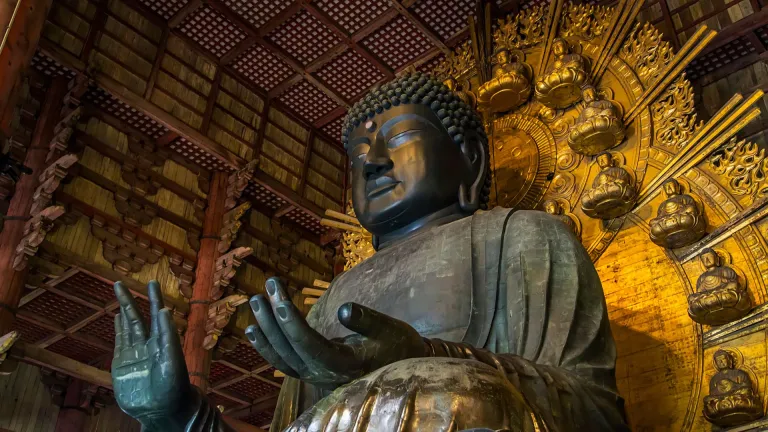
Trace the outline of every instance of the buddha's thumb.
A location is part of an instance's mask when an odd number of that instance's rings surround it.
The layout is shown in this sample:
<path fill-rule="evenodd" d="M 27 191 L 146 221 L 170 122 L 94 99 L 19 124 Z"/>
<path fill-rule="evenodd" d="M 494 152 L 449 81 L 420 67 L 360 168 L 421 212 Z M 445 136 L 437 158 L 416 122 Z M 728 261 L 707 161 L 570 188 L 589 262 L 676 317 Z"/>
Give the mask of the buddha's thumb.
<path fill-rule="evenodd" d="M 338 318 L 342 325 L 355 332 L 367 337 L 374 339 L 400 339 L 407 334 L 410 335 L 416 332 L 408 324 L 404 322 L 369 308 L 353 302 L 349 302 L 342 305 L 338 310 Z"/>

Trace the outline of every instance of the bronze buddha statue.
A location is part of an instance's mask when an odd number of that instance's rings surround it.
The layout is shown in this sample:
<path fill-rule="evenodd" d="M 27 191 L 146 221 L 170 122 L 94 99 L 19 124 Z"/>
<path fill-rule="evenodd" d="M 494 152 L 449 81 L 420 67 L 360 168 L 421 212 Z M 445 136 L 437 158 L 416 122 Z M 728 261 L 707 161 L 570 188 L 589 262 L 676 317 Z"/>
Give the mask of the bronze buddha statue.
<path fill-rule="evenodd" d="M 748 373 L 735 367 L 735 360 L 732 354 L 724 350 L 718 350 L 714 355 L 714 361 L 717 371 L 710 381 L 709 390 L 709 395 L 705 396 L 703 412 L 705 418 L 712 423 L 724 427 L 740 425 L 761 418 L 763 414 L 763 403 L 756 390 L 752 379 Z"/>
<path fill-rule="evenodd" d="M 530 65 L 524 63 L 524 59 L 520 58 L 523 54 L 518 50 L 513 57 L 508 49 L 500 49 L 496 54 L 497 65 L 493 77 L 478 88 L 478 109 L 492 113 L 509 111 L 521 105 L 527 101 L 531 92 L 531 83 L 533 71 Z"/>
<path fill-rule="evenodd" d="M 575 53 L 571 53 L 567 42 L 561 38 L 555 38 L 552 44 L 552 48 L 555 60 L 546 73 L 536 79 L 534 97 L 542 104 L 552 109 L 563 109 L 568 107 L 582 99 L 582 87 L 588 83 L 588 63 L 584 57 Z"/>
<path fill-rule="evenodd" d="M 258 325 L 249 326 L 245 334 L 263 357 L 286 376 L 278 401 L 271 431 L 414 430 L 428 431 L 482 428 L 493 430 L 628 431 L 613 376 L 616 354 L 600 280 L 584 248 L 563 223 L 543 212 L 497 208 L 485 212 L 490 190 L 488 142 L 479 116 L 442 83 L 416 72 L 379 87 L 353 106 L 344 123 L 342 139 L 351 162 L 352 196 L 356 217 L 371 234 L 376 254 L 336 278 L 305 319 L 287 296 L 280 279 L 269 278 L 265 295 L 254 296 L 250 303 Z M 154 417 L 166 415 L 189 430 L 212 430 L 221 425 L 188 426 L 197 419 L 219 420 L 199 394 L 179 384 L 194 406 L 158 407 L 149 387 L 167 388 L 166 384 L 137 375 L 135 353 L 129 352 L 128 368 L 112 368 L 119 406 L 151 427 Z M 163 365 L 171 378 L 186 374 L 182 358 L 168 358 Z M 118 294 L 131 321 L 120 321 L 124 329 L 135 328 L 135 315 L 125 295 Z M 128 395 L 121 391 L 129 379 L 143 380 L 144 390 Z M 160 335 L 170 335 L 167 314 L 160 314 Z"/>
<path fill-rule="evenodd" d="M 707 248 L 702 251 L 699 257 L 706 270 L 697 280 L 696 291 L 688 296 L 689 309 L 688 314 L 695 322 L 712 326 L 719 326 L 743 317 L 749 313 L 752 307 L 752 303 L 743 281 L 734 269 L 722 263 L 720 256 L 713 249 Z"/>
<path fill-rule="evenodd" d="M 591 189 L 587 190 L 582 198 L 582 210 L 588 217 L 603 219 L 612 219 L 623 215 L 630 211 L 634 205 L 637 197 L 637 191 L 634 179 L 625 168 L 614 166 L 613 156 L 608 152 L 603 152 L 597 156 L 596 160 L 600 171 L 593 181 Z"/>
<path fill-rule="evenodd" d="M 625 132 L 620 110 L 614 102 L 599 99 L 595 88 L 591 86 L 585 86 L 583 94 L 585 106 L 569 133 L 567 141 L 570 148 L 580 154 L 592 156 L 614 147 L 621 143 L 625 136 Z"/>
<path fill-rule="evenodd" d="M 550 199 L 543 202 L 542 206 L 545 212 L 553 216 L 559 220 L 569 228 L 572 233 L 577 237 L 575 238 L 580 238 L 580 231 L 579 227 L 574 219 L 570 215 L 564 214 L 563 208 L 561 204 L 555 200 Z"/>
<path fill-rule="evenodd" d="M 679 248 L 690 244 L 702 238 L 706 233 L 706 223 L 703 210 L 695 200 L 689 195 L 682 193 L 681 187 L 678 181 L 674 179 L 669 179 L 663 185 L 663 190 L 667 197 L 659 207 L 656 217 L 650 220 L 650 239 L 657 245 L 671 249 Z"/>

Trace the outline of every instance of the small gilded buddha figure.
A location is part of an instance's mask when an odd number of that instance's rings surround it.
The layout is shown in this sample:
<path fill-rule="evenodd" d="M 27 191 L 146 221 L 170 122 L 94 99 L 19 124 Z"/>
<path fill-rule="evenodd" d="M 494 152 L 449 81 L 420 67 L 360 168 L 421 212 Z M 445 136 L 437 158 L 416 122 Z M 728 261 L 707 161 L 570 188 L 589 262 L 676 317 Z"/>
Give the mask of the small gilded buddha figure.
<path fill-rule="evenodd" d="M 736 368 L 734 356 L 730 352 L 723 350 L 718 350 L 714 355 L 714 361 L 717 372 L 710 381 L 710 394 L 704 398 L 703 414 L 708 421 L 714 424 L 725 427 L 743 424 L 761 418 L 763 414 L 762 402 L 755 389 L 753 381 L 747 372 Z"/>
<path fill-rule="evenodd" d="M 569 52 L 568 44 L 564 39 L 558 38 L 553 41 L 552 49 L 555 57 L 555 61 L 545 74 L 536 80 L 535 89 L 535 99 L 549 108 L 558 109 L 566 108 L 582 99 L 582 87 L 586 84 L 588 79 L 586 59 L 581 55 Z"/>
<path fill-rule="evenodd" d="M 714 326 L 722 325 L 740 318 L 748 314 L 752 306 L 746 287 L 734 269 L 722 263 L 720 256 L 713 249 L 705 248 L 699 257 L 706 270 L 698 279 L 696 286 L 697 292 L 688 296 L 689 316 L 698 323 Z"/>
<path fill-rule="evenodd" d="M 681 187 L 678 181 L 674 179 L 669 179 L 662 185 L 667 198 L 659 207 L 656 218 L 650 220 L 650 239 L 657 245 L 671 249 L 679 248 L 690 244 L 702 238 L 706 233 L 706 223 L 703 211 L 696 201 L 689 195 L 682 193 Z"/>
<path fill-rule="evenodd" d="M 502 48 L 496 54 L 497 67 L 494 71 L 494 77 L 478 88 L 478 102 L 480 110 L 492 112 L 505 112 L 513 109 L 525 103 L 530 95 L 533 72 L 531 66 L 525 63 L 521 57 L 522 53 L 517 50 L 515 55 L 511 55 L 509 50 Z"/>
<path fill-rule="evenodd" d="M 449 76 L 444 82 L 448 89 L 454 92 L 460 100 L 469 106 L 473 109 L 477 108 L 477 97 L 472 91 L 468 90 L 469 84 L 468 82 L 464 83 L 467 85 L 460 85 L 455 78 Z"/>
<path fill-rule="evenodd" d="M 567 214 L 564 214 L 564 210 L 561 204 L 555 200 L 545 200 L 542 205 L 545 212 L 553 216 L 562 222 L 572 231 L 574 235 L 578 238 L 580 237 L 580 228 L 571 216 Z"/>
<path fill-rule="evenodd" d="M 582 199 L 582 209 L 589 217 L 603 219 L 612 219 L 626 214 L 634 205 L 637 195 L 634 179 L 626 169 L 615 166 L 612 155 L 608 152 L 603 152 L 597 156 L 597 161 L 600 171 L 593 181 L 591 189 L 587 190 Z"/>
<path fill-rule="evenodd" d="M 595 155 L 618 145 L 625 138 L 625 130 L 620 111 L 614 102 L 599 99 L 595 88 L 591 86 L 585 86 L 583 93 L 585 107 L 570 131 L 567 142 L 570 148 L 578 153 L 586 155 Z"/>

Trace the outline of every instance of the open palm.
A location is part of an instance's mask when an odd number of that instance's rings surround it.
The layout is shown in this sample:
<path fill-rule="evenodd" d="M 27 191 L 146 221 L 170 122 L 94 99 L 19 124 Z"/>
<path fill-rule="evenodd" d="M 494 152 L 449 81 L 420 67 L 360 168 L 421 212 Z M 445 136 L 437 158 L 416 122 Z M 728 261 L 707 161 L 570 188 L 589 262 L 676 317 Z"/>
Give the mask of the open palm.
<path fill-rule="evenodd" d="M 114 392 L 119 406 L 129 415 L 140 420 L 179 412 L 193 391 L 190 383 L 181 345 L 169 310 L 163 308 L 162 292 L 157 281 L 151 281 L 148 286 L 151 315 L 151 325 L 149 333 L 133 297 L 127 288 L 119 281 L 113 286 L 120 305 L 120 312 L 115 318 L 115 349 L 112 364 L 112 376 Z"/>

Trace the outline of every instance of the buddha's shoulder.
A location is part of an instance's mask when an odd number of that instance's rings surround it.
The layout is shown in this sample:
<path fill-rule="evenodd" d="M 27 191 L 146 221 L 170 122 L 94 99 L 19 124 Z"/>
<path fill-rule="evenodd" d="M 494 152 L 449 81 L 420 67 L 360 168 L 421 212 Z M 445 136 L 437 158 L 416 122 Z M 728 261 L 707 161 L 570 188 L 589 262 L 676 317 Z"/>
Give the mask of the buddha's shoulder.
<path fill-rule="evenodd" d="M 516 232 L 523 229 L 535 232 L 554 230 L 567 230 L 559 220 L 554 216 L 542 211 L 532 210 L 519 210 L 497 207 L 489 211 L 479 211 L 472 216 L 473 223 L 485 223 L 489 229 L 496 229 L 505 230 L 508 232 Z"/>

